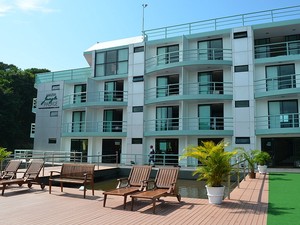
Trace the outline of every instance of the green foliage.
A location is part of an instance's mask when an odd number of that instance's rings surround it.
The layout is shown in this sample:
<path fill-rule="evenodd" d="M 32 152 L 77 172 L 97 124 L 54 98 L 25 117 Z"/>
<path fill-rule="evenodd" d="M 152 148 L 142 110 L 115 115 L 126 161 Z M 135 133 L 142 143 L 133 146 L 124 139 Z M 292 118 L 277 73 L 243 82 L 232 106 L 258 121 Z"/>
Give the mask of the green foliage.
<path fill-rule="evenodd" d="M 190 146 L 186 148 L 182 158 L 191 157 L 197 159 L 202 165 L 197 167 L 197 168 L 193 174 L 194 175 L 198 174 L 198 180 L 206 180 L 207 185 L 213 187 L 218 187 L 222 186 L 223 181 L 230 172 L 231 168 L 230 160 L 237 152 L 235 151 L 231 152 L 227 152 L 223 149 L 227 146 L 223 141 L 217 144 L 211 141 L 205 141 L 199 146 Z"/>
<path fill-rule="evenodd" d="M 255 162 L 260 165 L 266 165 L 271 159 L 271 155 L 270 157 L 269 153 L 262 151 L 260 151 L 256 153 L 254 157 Z"/>
<path fill-rule="evenodd" d="M 241 158 L 246 160 L 248 163 L 249 168 L 251 172 L 254 172 L 255 168 L 255 163 L 256 163 L 255 159 L 255 155 L 259 152 L 261 151 L 259 150 L 253 150 L 247 151 L 243 148 L 242 148 L 239 147 L 235 149 L 238 151 L 239 158 L 240 156 Z"/>
<path fill-rule="evenodd" d="M 33 123 L 35 119 L 34 115 L 32 112 L 32 101 L 36 96 L 36 90 L 34 87 L 36 73 L 47 72 L 50 70 L 42 69 L 38 69 L 34 68 L 30 69 L 22 70 L 13 65 L 10 65 L 0 62 L 0 128 L 1 132 L 0 139 L 0 146 L 5 146 L 7 149 L 12 150 L 18 148 L 32 148 L 32 141 L 29 136 L 31 123 Z"/>
<path fill-rule="evenodd" d="M 4 161 L 3 160 L 11 155 L 11 152 L 6 151 L 6 148 L 0 147 L 0 162 Z"/>

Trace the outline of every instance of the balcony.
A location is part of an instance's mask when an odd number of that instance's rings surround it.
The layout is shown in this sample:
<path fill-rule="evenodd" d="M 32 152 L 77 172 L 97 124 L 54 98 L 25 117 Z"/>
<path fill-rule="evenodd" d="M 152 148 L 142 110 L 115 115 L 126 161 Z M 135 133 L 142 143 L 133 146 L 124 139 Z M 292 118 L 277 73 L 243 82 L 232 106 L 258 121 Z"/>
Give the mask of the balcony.
<path fill-rule="evenodd" d="M 233 118 L 225 117 L 199 117 L 193 118 L 187 117 L 189 118 L 167 118 L 163 119 L 149 120 L 145 121 L 145 131 L 144 129 L 145 136 L 162 136 L 199 135 L 222 136 L 233 136 Z"/>
<path fill-rule="evenodd" d="M 63 103 L 63 105 L 64 109 L 77 107 L 94 106 L 126 106 L 127 104 L 128 96 L 128 92 L 126 91 L 100 91 L 98 92 L 87 92 L 75 93 L 70 95 L 64 96 Z"/>
<path fill-rule="evenodd" d="M 255 119 L 256 135 L 261 135 L 266 134 L 264 135 L 273 134 L 299 134 L 299 113 L 288 113 L 284 114 L 272 115 L 256 117 Z"/>
<path fill-rule="evenodd" d="M 148 73 L 159 70 L 176 67 L 184 66 L 207 65 L 217 65 L 232 66 L 232 50 L 230 49 L 208 48 L 206 49 L 196 49 L 170 52 L 154 56 L 146 59 L 146 73 Z"/>
<path fill-rule="evenodd" d="M 36 113 L 37 105 L 37 98 L 33 98 L 32 107 L 32 112 L 35 113 Z"/>
<path fill-rule="evenodd" d="M 68 70 L 53 72 L 52 72 L 37 74 L 35 80 L 35 84 L 39 84 L 44 83 L 58 81 L 72 80 L 81 81 L 85 81 L 88 79 L 86 78 L 92 77 L 92 70 L 89 66 L 88 68 L 83 68 Z"/>
<path fill-rule="evenodd" d="M 197 83 L 173 84 L 146 89 L 145 94 L 145 104 L 157 103 L 161 102 L 177 100 L 200 100 L 198 99 L 207 100 L 219 99 L 226 100 L 233 100 L 233 86 L 232 82 L 205 82 L 205 84 L 199 82 Z"/>
<path fill-rule="evenodd" d="M 35 136 L 35 123 L 31 123 L 30 136 L 30 138 L 34 138 Z"/>
<path fill-rule="evenodd" d="M 160 39 L 173 37 L 178 36 L 189 35 L 199 33 L 220 30 L 237 27 L 274 22 L 296 19 L 299 19 L 300 11 L 300 6 L 291 6 L 293 7 L 288 7 L 270 10 L 265 11 L 261 11 L 255 12 L 224 17 L 206 20 L 176 25 L 154 29 L 144 31 L 144 35 L 147 39 L 147 41 Z"/>
<path fill-rule="evenodd" d="M 284 75 L 279 77 L 269 78 L 257 80 L 254 82 L 255 88 L 255 98 L 261 98 L 273 96 L 281 96 L 295 94 L 299 94 L 300 90 L 300 74 L 291 74 L 289 75 Z"/>
<path fill-rule="evenodd" d="M 65 136 L 100 136 L 111 137 L 109 136 L 116 137 L 124 137 L 126 136 L 127 128 L 127 122 L 125 121 L 88 121 L 86 122 L 77 122 L 63 123 L 62 132 L 64 137 Z"/>
<path fill-rule="evenodd" d="M 285 60 L 300 59 L 300 42 L 299 40 L 297 41 L 280 42 L 274 43 L 261 45 L 257 45 L 253 48 L 255 48 L 255 62 L 258 63 L 263 63 L 276 61 L 281 60 Z"/>

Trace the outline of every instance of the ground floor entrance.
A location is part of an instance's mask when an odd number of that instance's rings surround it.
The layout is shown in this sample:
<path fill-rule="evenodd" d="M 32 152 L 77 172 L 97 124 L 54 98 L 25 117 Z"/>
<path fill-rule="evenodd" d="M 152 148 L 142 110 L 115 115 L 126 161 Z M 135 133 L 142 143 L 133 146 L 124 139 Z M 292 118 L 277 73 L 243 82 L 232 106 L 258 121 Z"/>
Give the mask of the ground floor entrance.
<path fill-rule="evenodd" d="M 261 150 L 267 152 L 271 155 L 272 159 L 269 166 L 276 167 L 300 167 L 300 137 L 285 137 L 283 138 L 262 138 L 261 141 Z"/>
<path fill-rule="evenodd" d="M 122 140 L 120 139 L 103 139 L 102 142 L 102 162 L 105 163 L 120 163 L 120 157 L 122 146 Z"/>

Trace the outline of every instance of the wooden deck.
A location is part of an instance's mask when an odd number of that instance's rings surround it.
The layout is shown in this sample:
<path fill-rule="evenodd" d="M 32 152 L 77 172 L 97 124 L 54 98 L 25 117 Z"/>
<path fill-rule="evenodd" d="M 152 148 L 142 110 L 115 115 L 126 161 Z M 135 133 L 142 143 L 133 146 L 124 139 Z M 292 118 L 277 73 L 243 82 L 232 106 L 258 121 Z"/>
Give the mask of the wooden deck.
<path fill-rule="evenodd" d="M 48 186 L 42 191 L 38 185 L 33 185 L 33 189 L 29 189 L 25 186 L 23 187 L 13 186 L 8 188 L 4 196 L 0 196 L 0 205 L 2 218 L 1 225 L 6 225 L 11 224 L 15 225 L 54 224 L 94 224 L 161 224 L 205 224 L 214 225 L 212 224 L 225 225 L 236 224 L 241 225 L 248 224 L 265 225 L 267 219 L 268 197 L 268 175 L 261 175 L 257 174 L 257 179 L 247 179 L 241 182 L 240 188 L 236 188 L 231 194 L 231 199 L 225 199 L 222 205 L 217 206 L 208 204 L 208 199 L 182 198 L 181 204 L 173 197 L 164 198 L 161 202 L 157 203 L 156 210 L 156 214 L 152 214 L 152 206 L 149 201 L 141 200 L 135 202 L 134 211 L 130 211 L 130 197 L 125 211 L 123 208 L 123 199 L 118 196 L 108 196 L 108 200 L 105 208 L 103 206 L 103 197 L 101 189 L 95 192 L 95 196 L 91 196 L 91 191 L 88 189 L 86 199 L 82 199 L 82 192 L 74 188 L 65 188 L 63 193 L 60 192 L 60 188 L 53 188 L 51 196 L 48 192 Z"/>

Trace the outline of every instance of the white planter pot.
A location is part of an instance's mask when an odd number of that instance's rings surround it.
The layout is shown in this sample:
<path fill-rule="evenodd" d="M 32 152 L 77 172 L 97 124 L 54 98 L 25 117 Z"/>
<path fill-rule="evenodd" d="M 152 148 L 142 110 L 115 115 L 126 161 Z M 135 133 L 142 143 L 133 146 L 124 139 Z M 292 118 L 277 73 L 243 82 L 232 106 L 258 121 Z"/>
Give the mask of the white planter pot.
<path fill-rule="evenodd" d="M 267 172 L 267 165 L 258 165 L 258 170 L 260 174 L 266 174 Z"/>
<path fill-rule="evenodd" d="M 208 199 L 210 204 L 221 204 L 223 200 L 225 188 L 225 186 L 219 187 L 209 187 L 206 185 Z"/>

